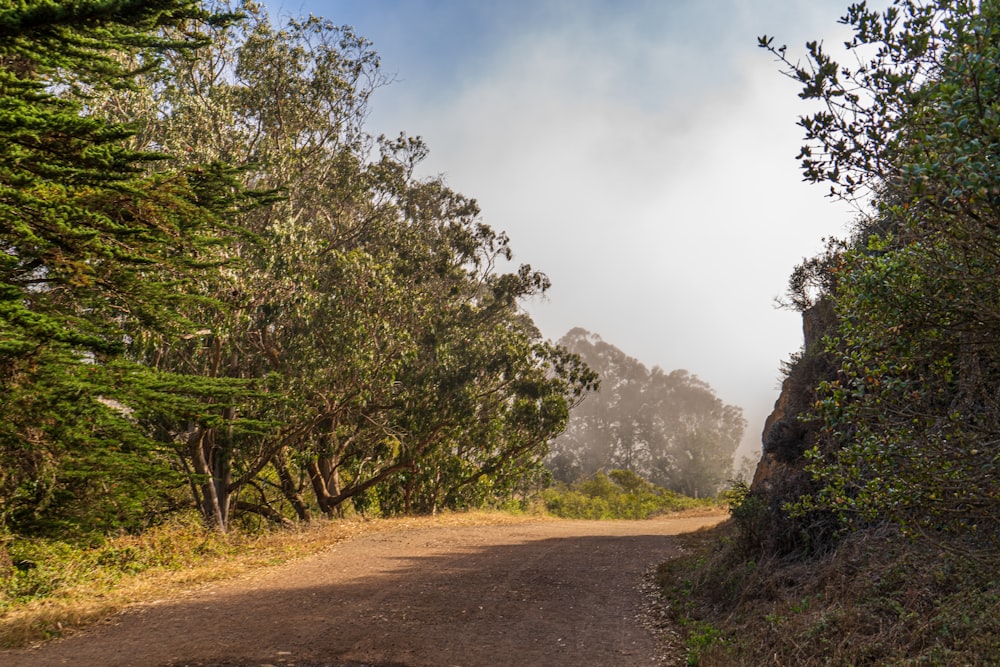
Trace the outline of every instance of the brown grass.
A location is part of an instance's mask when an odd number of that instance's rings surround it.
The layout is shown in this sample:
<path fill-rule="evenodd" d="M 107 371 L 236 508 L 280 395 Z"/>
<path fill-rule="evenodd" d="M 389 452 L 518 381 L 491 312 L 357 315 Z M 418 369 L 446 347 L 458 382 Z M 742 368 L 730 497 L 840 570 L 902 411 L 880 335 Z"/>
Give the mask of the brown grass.
<path fill-rule="evenodd" d="M 855 533 L 830 554 L 806 560 L 749 559 L 735 549 L 732 524 L 686 538 L 687 556 L 662 565 L 658 575 L 677 617 L 688 633 L 689 666 L 769 665 L 794 667 L 884 665 L 996 665 L 1000 651 L 1000 555 L 988 552 L 959 552 L 942 549 L 943 544 L 908 541 L 891 529 L 881 528 Z"/>

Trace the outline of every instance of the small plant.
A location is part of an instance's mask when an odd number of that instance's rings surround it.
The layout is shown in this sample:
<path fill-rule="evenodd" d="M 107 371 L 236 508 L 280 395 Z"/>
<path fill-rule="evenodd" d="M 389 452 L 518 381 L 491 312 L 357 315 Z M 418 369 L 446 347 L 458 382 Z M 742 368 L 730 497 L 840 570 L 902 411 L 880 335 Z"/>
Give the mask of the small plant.
<path fill-rule="evenodd" d="M 710 651 L 725 645 L 725 639 L 721 631 L 709 622 L 698 621 L 689 623 L 689 632 L 687 640 L 687 655 L 686 664 L 690 667 L 697 667 L 705 655 Z"/>
<path fill-rule="evenodd" d="M 763 542 L 763 531 L 765 526 L 767 507 L 766 500 L 758 494 L 753 493 L 745 481 L 741 480 L 732 481 L 730 488 L 723 492 L 723 497 L 728 507 L 737 531 L 736 539 L 740 548 L 747 554 L 759 553 Z"/>
<path fill-rule="evenodd" d="M 787 616 L 773 612 L 772 612 L 765 615 L 765 621 L 776 630 L 780 628 L 788 619 Z"/>

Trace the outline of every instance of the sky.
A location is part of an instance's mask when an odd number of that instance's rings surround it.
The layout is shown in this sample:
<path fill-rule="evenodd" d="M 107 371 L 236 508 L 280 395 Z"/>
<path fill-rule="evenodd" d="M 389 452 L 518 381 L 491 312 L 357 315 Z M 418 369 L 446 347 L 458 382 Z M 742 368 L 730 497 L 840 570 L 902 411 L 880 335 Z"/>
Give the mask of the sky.
<path fill-rule="evenodd" d="M 803 183 L 795 157 L 803 140 L 796 118 L 809 111 L 770 54 L 757 47 L 757 36 L 770 34 L 796 58 L 810 39 L 841 44 L 847 33 L 837 22 L 848 0 L 265 0 L 273 18 L 313 14 L 350 27 L 371 40 L 392 83 L 373 95 L 367 129 L 374 134 L 422 136 L 431 150 L 420 174 L 443 177 L 451 188 L 480 202 L 484 222 L 509 234 L 516 261 L 547 273 L 553 288 L 525 306 L 546 338 L 557 340 L 573 327 L 584 327 L 650 367 L 687 370 L 709 383 L 721 400 L 742 407 L 749 425 L 739 454 L 759 455 L 761 428 L 779 393 L 780 364 L 803 344 L 800 314 L 775 307 L 797 262 L 822 250 L 824 237 L 844 235 L 858 212 L 827 197 L 824 187 Z"/>

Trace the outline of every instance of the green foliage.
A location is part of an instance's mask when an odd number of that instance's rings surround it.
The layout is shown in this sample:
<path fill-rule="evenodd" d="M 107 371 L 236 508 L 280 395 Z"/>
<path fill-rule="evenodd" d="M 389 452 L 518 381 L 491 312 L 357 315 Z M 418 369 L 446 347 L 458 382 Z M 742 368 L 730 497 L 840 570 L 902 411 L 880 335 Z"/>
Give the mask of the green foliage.
<path fill-rule="evenodd" d="M 370 94 L 385 81 L 369 41 L 316 16 L 275 26 L 257 2 L 82 2 L 67 6 L 38 0 L 0 11 L 0 106 L 9 122 L 0 124 L 0 232 L 5 251 L 0 261 L 0 526 L 25 534 L 137 531 L 184 505 L 189 494 L 209 525 L 222 533 L 242 512 L 280 523 L 343 512 L 351 503 L 369 513 L 424 512 L 505 502 L 541 486 L 548 443 L 566 427 L 570 408 L 596 385 L 596 377 L 576 355 L 543 339 L 519 303 L 549 289 L 547 276 L 525 264 L 505 274 L 494 268 L 513 257 L 509 239 L 483 222 L 476 202 L 450 189 L 441 179 L 419 179 L 413 174 L 428 150 L 419 137 L 371 137 L 364 128 Z"/>
<path fill-rule="evenodd" d="M 562 484 L 542 492 L 544 506 L 549 513 L 562 518 L 583 519 L 645 519 L 663 513 L 708 506 L 711 502 L 687 497 L 649 483 L 628 470 L 615 470 L 606 475 L 601 473 L 568 486 Z"/>
<path fill-rule="evenodd" d="M 725 640 L 721 632 L 710 623 L 703 621 L 696 621 L 688 623 L 685 629 L 687 636 L 686 644 L 687 650 L 686 664 L 690 667 L 696 667 L 701 664 L 706 654 L 725 645 Z"/>
<path fill-rule="evenodd" d="M 765 538 L 763 532 L 765 526 L 766 500 L 758 494 L 754 494 L 747 483 L 742 481 L 736 481 L 727 489 L 723 493 L 723 499 L 726 503 L 733 521 L 742 550 L 749 554 L 760 552 Z"/>
<path fill-rule="evenodd" d="M 860 221 L 854 238 L 821 261 L 822 287 L 835 306 L 838 324 L 826 347 L 838 366 L 836 375 L 822 384 L 811 418 L 823 433 L 807 456 L 821 489 L 794 504 L 799 512 L 834 512 L 848 526 L 862 526 L 889 519 L 909 533 L 941 541 L 995 539 L 1000 498 L 994 484 L 1000 456 L 1000 408 L 994 391 L 1000 376 L 997 239 L 1000 201 L 996 164 L 998 112 L 994 101 L 1000 92 L 1000 14 L 995 3 L 898 1 L 881 14 L 861 5 L 851 7 L 844 21 L 855 30 L 849 48 L 861 55 L 857 69 L 841 68 L 816 43 L 809 44 L 810 67 L 789 64 L 788 74 L 803 82 L 803 97 L 821 101 L 826 109 L 801 120 L 809 143 L 802 151 L 805 177 L 832 184 L 834 194 L 847 197 L 868 193 L 873 213 Z M 784 53 L 762 37 L 762 43 L 784 59 Z"/>
<path fill-rule="evenodd" d="M 129 87 L 134 72 L 121 64 L 127 57 L 153 62 L 160 53 L 193 48 L 205 40 L 198 27 L 223 23 L 192 1 L 52 3 L 39 0 L 0 10 L 0 163 L 0 235 L 4 248 L 0 267 L 0 523 L 25 531 L 113 530 L 139 528 L 167 506 L 174 480 L 166 457 L 133 422 L 119 398 L 150 390 L 148 372 L 121 364 L 126 341 L 152 333 L 168 336 L 184 335 L 198 325 L 177 312 L 190 297 L 188 283 L 222 261 L 221 247 L 230 232 L 227 219 L 237 191 L 228 171 L 219 165 L 155 173 L 149 167 L 154 156 L 127 147 L 130 127 L 98 117 L 79 95 L 89 91 Z M 161 29 L 184 24 L 186 34 L 165 40 Z"/>

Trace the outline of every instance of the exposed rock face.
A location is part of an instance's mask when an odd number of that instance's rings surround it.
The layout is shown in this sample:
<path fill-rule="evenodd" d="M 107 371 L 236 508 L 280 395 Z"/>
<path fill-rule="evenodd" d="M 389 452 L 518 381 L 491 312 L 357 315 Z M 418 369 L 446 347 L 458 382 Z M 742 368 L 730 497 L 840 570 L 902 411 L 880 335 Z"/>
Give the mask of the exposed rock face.
<path fill-rule="evenodd" d="M 804 346 L 802 354 L 793 365 L 787 378 L 783 381 L 781 391 L 770 416 L 766 419 L 762 435 L 763 455 L 757 467 L 751 487 L 752 491 L 771 496 L 781 487 L 787 486 L 802 476 L 805 463 L 803 453 L 809 448 L 813 427 L 798 419 L 816 400 L 815 386 L 823 379 L 833 377 L 835 370 L 827 357 L 822 351 L 822 339 L 835 323 L 835 316 L 831 302 L 821 301 L 803 313 Z"/>

